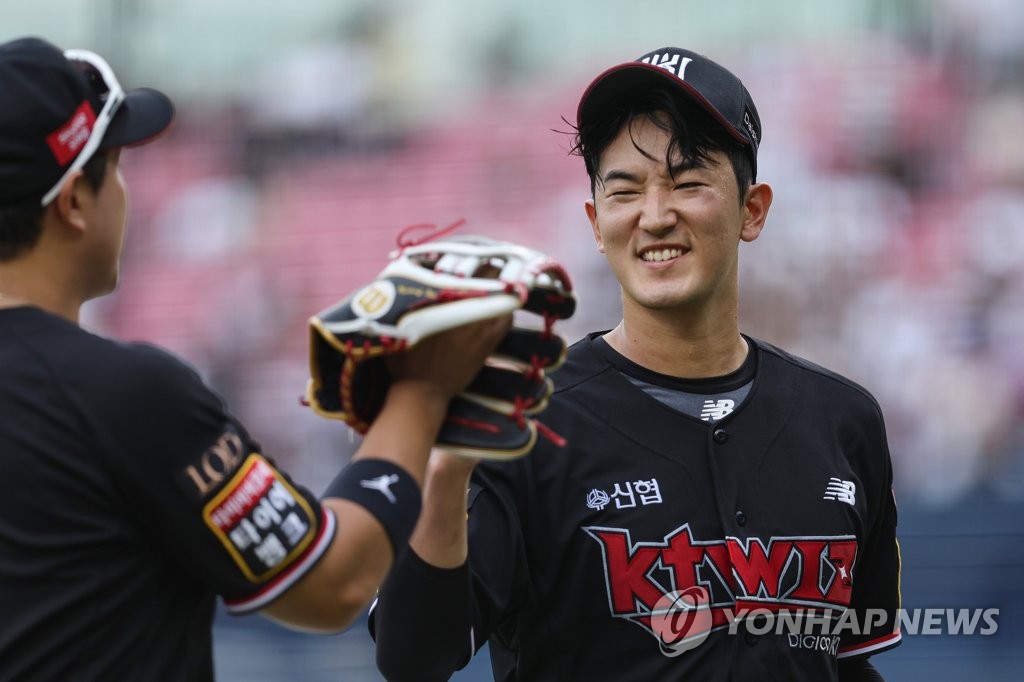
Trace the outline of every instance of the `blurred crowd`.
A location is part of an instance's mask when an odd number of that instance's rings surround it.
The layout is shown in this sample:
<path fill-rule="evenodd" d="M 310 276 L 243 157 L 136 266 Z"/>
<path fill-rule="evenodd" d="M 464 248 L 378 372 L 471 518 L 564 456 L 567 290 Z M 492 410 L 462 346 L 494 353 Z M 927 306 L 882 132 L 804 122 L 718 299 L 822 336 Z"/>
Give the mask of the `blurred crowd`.
<path fill-rule="evenodd" d="M 617 286 L 595 250 L 582 206 L 590 191 L 581 160 L 568 155 L 576 101 L 599 63 L 573 73 L 534 74 L 527 80 L 501 78 L 438 115 L 411 123 L 376 86 L 363 45 L 312 48 L 276 64 L 273 93 L 229 103 L 180 103 L 176 130 L 164 140 L 124 156 L 133 207 L 119 292 L 88 307 L 85 325 L 120 337 L 158 342 L 184 357 L 209 379 L 272 455 L 304 482 L 326 481 L 355 446 L 345 425 L 318 418 L 300 403 L 307 377 L 307 318 L 377 274 L 402 227 L 467 219 L 463 231 L 528 243 L 565 261 L 580 294 L 580 313 L 561 328 L 569 339 L 616 324 L 619 304 Z M 775 188 L 775 202 L 762 238 L 740 249 L 743 330 L 847 375 L 876 395 L 886 415 L 899 495 L 929 503 L 950 505 L 970 493 L 1024 498 L 1024 173 L 1024 42 L 982 42 L 975 26 L 955 32 L 932 26 L 915 33 L 712 55 L 741 74 L 759 106 L 765 131 L 758 177 Z M 350 83 L 350 88 L 325 88 L 330 81 Z M 511 68 L 496 57 L 493 69 Z"/>

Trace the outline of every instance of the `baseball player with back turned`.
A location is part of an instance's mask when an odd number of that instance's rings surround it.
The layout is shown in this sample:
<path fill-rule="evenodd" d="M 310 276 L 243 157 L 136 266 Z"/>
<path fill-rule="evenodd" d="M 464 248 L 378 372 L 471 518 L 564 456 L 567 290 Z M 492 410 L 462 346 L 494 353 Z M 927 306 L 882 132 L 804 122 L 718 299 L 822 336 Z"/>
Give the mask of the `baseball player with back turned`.
<path fill-rule="evenodd" d="M 772 202 L 772 189 L 756 179 L 761 122 L 749 92 L 734 74 L 706 57 L 680 48 L 663 48 L 602 72 L 586 89 L 579 104 L 574 151 L 584 159 L 593 192 L 585 207 L 597 246 L 620 284 L 623 318 L 614 329 L 589 334 L 571 347 L 543 422 L 569 442 L 564 448 L 541 439 L 529 457 L 506 463 L 478 463 L 437 451 L 430 460 L 421 519 L 370 614 L 379 668 L 388 680 L 444 680 L 488 641 L 496 680 L 765 680 L 817 682 L 882 679 L 867 658 L 898 644 L 899 564 L 891 462 L 880 407 L 867 391 L 842 377 L 739 331 L 737 277 L 739 244 L 759 238 Z"/>
<path fill-rule="evenodd" d="M 258 612 L 295 628 L 340 631 L 364 610 L 411 533 L 418 516 L 425 465 L 451 399 L 469 383 L 512 321 L 507 315 L 433 336 L 389 363 L 392 381 L 380 412 L 349 463 L 319 499 L 280 470 L 190 367 L 149 345 L 119 343 L 90 333 L 78 326 L 80 306 L 116 286 L 126 214 L 126 190 L 119 163 L 122 147 L 150 140 L 170 126 L 174 109 L 166 96 L 152 89 L 123 90 L 107 63 L 93 52 L 62 50 L 38 38 L 26 38 L 0 44 L 0 369 L 0 680 L 179 680 L 193 682 L 213 679 L 211 623 L 218 594 L 232 613 Z"/>

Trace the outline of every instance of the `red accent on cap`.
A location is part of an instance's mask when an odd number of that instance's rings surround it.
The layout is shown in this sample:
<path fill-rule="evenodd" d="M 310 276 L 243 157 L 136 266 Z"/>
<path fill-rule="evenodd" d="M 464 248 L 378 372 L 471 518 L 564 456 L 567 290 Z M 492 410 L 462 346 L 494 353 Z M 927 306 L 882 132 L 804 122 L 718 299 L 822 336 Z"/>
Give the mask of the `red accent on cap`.
<path fill-rule="evenodd" d="M 60 166 L 66 166 L 75 158 L 87 142 L 92 132 L 96 119 L 95 113 L 89 101 L 85 100 L 75 111 L 69 120 L 63 125 L 47 136 L 46 141 Z"/>

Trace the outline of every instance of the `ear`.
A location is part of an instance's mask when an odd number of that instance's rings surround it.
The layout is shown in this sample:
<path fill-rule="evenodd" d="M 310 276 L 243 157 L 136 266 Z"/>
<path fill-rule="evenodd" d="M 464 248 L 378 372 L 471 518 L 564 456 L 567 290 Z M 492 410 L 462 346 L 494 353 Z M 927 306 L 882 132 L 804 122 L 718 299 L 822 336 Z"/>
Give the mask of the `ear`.
<path fill-rule="evenodd" d="M 69 176 L 50 206 L 55 213 L 60 223 L 72 230 L 78 232 L 84 232 L 88 223 L 83 208 L 90 201 L 94 199 L 94 192 L 84 176 L 83 171 L 77 170 Z"/>
<path fill-rule="evenodd" d="M 590 199 L 585 202 L 585 210 L 588 218 L 592 226 L 593 233 L 599 253 L 605 253 L 602 235 L 598 223 L 596 207 L 594 199 Z"/>
<path fill-rule="evenodd" d="M 773 198 L 773 191 L 767 183 L 757 183 L 748 188 L 743 208 L 744 218 L 740 233 L 740 240 L 748 242 L 752 242 L 758 237 L 762 230 Z"/>

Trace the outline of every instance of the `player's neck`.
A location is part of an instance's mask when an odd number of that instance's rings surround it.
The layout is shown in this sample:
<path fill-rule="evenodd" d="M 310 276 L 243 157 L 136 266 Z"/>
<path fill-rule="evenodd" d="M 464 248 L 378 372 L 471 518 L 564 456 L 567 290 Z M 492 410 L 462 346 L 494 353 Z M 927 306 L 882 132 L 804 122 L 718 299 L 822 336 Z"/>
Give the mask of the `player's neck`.
<path fill-rule="evenodd" d="M 30 259 L 20 259 L 0 265 L 0 308 L 22 307 L 27 306 L 38 308 L 78 324 L 81 304 L 75 297 L 64 293 L 66 289 L 62 281 L 62 273 L 55 273 Z"/>
<path fill-rule="evenodd" d="M 700 378 L 722 376 L 740 368 L 748 352 L 747 343 L 740 334 L 736 315 L 707 316 L 701 319 L 684 319 L 675 314 L 646 312 L 641 314 L 627 314 L 617 327 L 605 336 L 605 340 L 618 352 L 635 363 L 658 373 L 684 378 Z"/>

